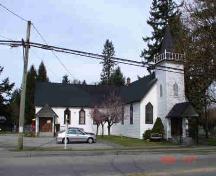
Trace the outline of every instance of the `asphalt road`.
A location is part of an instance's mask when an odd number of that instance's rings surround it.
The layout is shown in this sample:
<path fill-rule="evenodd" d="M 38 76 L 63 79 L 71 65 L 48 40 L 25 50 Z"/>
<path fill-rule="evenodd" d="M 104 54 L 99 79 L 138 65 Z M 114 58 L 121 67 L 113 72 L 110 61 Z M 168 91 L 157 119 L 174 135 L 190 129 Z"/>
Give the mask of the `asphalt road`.
<path fill-rule="evenodd" d="M 0 176 L 106 176 L 122 176 L 126 175 L 137 176 L 157 176 L 196 176 L 216 176 L 216 154 L 197 155 L 189 154 L 159 154 L 143 153 L 140 155 L 109 155 L 87 156 L 69 156 L 65 155 L 59 156 L 40 156 L 26 157 L 22 156 L 18 157 L 0 157 Z M 135 174 L 140 173 L 140 175 Z"/>
<path fill-rule="evenodd" d="M 68 146 L 72 149 L 91 149 L 91 151 L 43 151 L 26 151 L 20 152 L 10 151 L 15 149 L 16 145 L 17 137 L 13 135 L 8 135 L 4 136 L 0 136 L 0 176 L 112 176 L 122 176 L 126 175 L 135 176 L 194 176 L 216 176 L 216 148 L 209 148 L 205 151 L 200 152 L 195 149 L 185 149 L 175 151 L 170 149 L 156 150 L 158 151 L 153 153 L 151 149 L 140 151 L 112 151 L 106 150 L 115 148 L 116 147 L 110 144 L 98 143 L 90 145 L 88 144 L 72 144 Z M 56 147 L 64 147 L 60 144 L 56 144 L 54 138 L 24 138 L 24 142 L 25 146 L 38 148 L 39 147 L 51 148 Z M 95 151 L 102 149 L 104 151 L 95 152 Z"/>

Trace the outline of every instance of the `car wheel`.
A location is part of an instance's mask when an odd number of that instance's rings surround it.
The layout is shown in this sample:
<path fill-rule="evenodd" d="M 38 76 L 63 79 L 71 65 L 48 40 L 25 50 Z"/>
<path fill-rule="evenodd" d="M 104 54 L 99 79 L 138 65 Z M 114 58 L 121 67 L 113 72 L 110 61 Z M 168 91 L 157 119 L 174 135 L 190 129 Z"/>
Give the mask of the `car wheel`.
<path fill-rule="evenodd" d="M 67 137 L 66 141 L 67 145 L 69 143 L 69 139 Z M 62 141 L 63 145 L 65 142 L 65 138 L 63 138 Z"/>
<path fill-rule="evenodd" d="M 87 142 L 90 144 L 92 144 L 94 142 L 92 138 L 88 138 Z"/>

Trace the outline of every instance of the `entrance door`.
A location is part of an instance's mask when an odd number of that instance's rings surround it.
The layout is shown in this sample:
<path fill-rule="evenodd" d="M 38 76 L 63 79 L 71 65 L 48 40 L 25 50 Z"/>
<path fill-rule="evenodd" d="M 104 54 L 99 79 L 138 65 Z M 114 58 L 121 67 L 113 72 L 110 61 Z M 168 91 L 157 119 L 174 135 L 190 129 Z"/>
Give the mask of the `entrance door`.
<path fill-rule="evenodd" d="M 182 134 L 182 119 L 178 118 L 175 118 L 171 119 L 171 135 L 174 136 L 181 136 Z"/>
<path fill-rule="evenodd" d="M 52 118 L 46 118 L 40 117 L 39 120 L 39 132 L 52 132 Z"/>

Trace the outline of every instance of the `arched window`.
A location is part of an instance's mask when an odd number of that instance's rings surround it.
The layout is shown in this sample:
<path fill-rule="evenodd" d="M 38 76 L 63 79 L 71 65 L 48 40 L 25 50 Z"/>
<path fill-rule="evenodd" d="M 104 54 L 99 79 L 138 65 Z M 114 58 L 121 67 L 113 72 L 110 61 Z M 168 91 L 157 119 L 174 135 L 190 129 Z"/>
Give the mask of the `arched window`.
<path fill-rule="evenodd" d="M 66 108 L 64 112 L 64 124 L 66 124 L 66 119 L 69 125 L 70 123 L 71 125 L 71 110 L 70 112 L 69 108 Z"/>
<path fill-rule="evenodd" d="M 146 113 L 145 123 L 148 124 L 153 124 L 153 106 L 150 102 L 146 105 L 145 109 Z"/>
<path fill-rule="evenodd" d="M 163 95 L 162 83 L 161 85 L 160 83 L 160 97 L 164 96 Z"/>
<path fill-rule="evenodd" d="M 131 104 L 130 107 L 130 124 L 133 124 L 133 104 Z"/>
<path fill-rule="evenodd" d="M 83 108 L 79 111 L 79 124 L 83 125 L 84 123 L 85 125 L 85 112 Z"/>
<path fill-rule="evenodd" d="M 174 96 L 178 96 L 178 84 L 176 82 L 173 86 L 173 88 Z"/>

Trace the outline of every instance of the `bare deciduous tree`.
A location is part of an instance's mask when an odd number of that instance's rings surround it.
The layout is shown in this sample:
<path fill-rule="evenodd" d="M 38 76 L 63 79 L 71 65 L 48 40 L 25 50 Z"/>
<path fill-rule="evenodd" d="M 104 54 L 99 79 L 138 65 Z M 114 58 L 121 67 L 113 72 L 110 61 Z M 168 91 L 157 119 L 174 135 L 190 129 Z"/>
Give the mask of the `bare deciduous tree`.
<path fill-rule="evenodd" d="M 104 129 L 105 119 L 104 115 L 96 105 L 91 111 L 91 113 L 90 111 L 91 117 L 96 125 L 97 125 L 96 135 L 98 135 L 98 131 L 100 124 L 102 127 L 102 137 L 104 134 Z"/>
<path fill-rule="evenodd" d="M 113 124 L 119 123 L 124 118 L 122 109 L 123 103 L 120 97 L 114 92 L 112 92 L 106 99 L 102 105 L 103 112 L 105 119 L 106 123 L 107 121 L 108 135 L 110 135 L 110 131 Z"/>
<path fill-rule="evenodd" d="M 212 135 L 215 135 L 216 133 L 215 126 L 216 128 L 216 107 L 210 107 L 212 108 L 208 108 L 206 111 L 206 115 L 204 112 L 201 116 L 201 119 L 200 120 L 203 125 L 204 123 L 205 125 L 206 118 L 207 116 L 208 121 L 207 126 L 204 125 L 204 127 L 205 131 L 206 131 Z M 209 129 L 206 129 L 207 128 Z"/>

